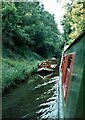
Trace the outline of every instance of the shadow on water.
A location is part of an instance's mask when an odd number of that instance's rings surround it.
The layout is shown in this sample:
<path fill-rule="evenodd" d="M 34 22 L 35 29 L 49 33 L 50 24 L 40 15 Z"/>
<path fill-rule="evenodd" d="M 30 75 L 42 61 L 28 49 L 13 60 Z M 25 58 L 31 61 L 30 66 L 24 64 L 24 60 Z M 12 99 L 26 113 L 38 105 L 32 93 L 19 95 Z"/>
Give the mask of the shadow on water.
<path fill-rule="evenodd" d="M 36 75 L 32 77 L 28 80 L 28 81 L 19 87 L 13 90 L 12 90 L 8 93 L 3 95 L 2 102 L 2 117 L 5 118 L 22 118 L 39 119 L 39 120 L 46 119 L 50 119 L 48 118 L 54 119 L 58 118 L 58 86 L 59 76 L 52 76 L 52 78 L 48 78 L 42 79 Z"/>

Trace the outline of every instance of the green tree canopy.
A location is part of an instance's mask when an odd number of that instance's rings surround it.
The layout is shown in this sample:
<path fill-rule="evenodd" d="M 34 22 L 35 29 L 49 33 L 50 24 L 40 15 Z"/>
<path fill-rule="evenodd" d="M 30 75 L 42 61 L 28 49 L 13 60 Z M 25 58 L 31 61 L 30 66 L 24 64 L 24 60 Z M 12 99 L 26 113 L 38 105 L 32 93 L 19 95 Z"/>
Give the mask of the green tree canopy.
<path fill-rule="evenodd" d="M 18 48 L 22 50 L 22 47 L 25 51 L 25 48 L 28 48 L 33 51 L 38 53 L 40 55 L 44 57 L 48 57 L 48 56 L 56 53 L 56 51 L 58 52 L 60 51 L 60 47 L 58 46 L 62 45 L 63 41 L 62 43 L 61 35 L 58 29 L 54 19 L 54 15 L 51 15 L 49 12 L 45 11 L 43 5 L 42 5 L 38 2 L 5 2 L 3 3 L 2 16 L 2 21 L 3 39 L 3 46 L 8 47 L 6 48 L 11 48 L 12 50 L 16 52 L 16 48 Z"/>
<path fill-rule="evenodd" d="M 80 2 L 74 1 L 70 4 L 68 3 L 65 7 L 66 11 L 63 18 L 62 23 L 64 29 L 65 35 L 65 37 L 69 44 L 77 38 L 75 37 L 79 37 L 78 36 L 84 29 L 85 24 L 84 21 L 85 8 L 84 7 L 84 2 Z"/>

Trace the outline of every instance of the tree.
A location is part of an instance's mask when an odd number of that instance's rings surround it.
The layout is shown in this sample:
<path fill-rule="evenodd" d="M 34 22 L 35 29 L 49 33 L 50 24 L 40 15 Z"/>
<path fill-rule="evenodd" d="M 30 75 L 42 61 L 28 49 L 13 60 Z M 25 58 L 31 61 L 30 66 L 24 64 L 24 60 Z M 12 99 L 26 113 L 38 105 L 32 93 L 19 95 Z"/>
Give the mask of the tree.
<path fill-rule="evenodd" d="M 84 7 L 84 3 L 82 2 L 74 2 L 76 1 L 72 2 L 70 5 L 69 3 L 65 6 L 66 12 L 63 18 L 62 24 L 64 28 L 65 36 L 67 42 L 68 40 L 68 44 L 69 44 L 76 39 L 76 36 L 77 38 L 79 34 L 84 30 L 84 26 L 85 24 L 83 18 L 84 20 L 84 12 L 85 8 Z"/>
<path fill-rule="evenodd" d="M 49 12 L 45 11 L 43 5 L 42 5 L 38 2 L 5 2 L 7 3 L 3 3 L 2 21 L 3 37 L 3 46 L 4 46 L 16 52 L 19 51 L 25 52 L 25 48 L 26 50 L 27 48 L 35 52 L 44 57 L 52 56 L 52 55 L 56 53 L 56 49 L 58 51 L 60 51 L 59 45 L 60 47 L 62 43 L 61 36 L 61 35 L 58 29 L 54 19 L 54 15 L 51 15 Z M 18 49 L 19 47 L 19 50 Z"/>
<path fill-rule="evenodd" d="M 17 16 L 18 18 L 17 14 L 17 10 L 14 3 L 13 2 L 11 3 L 3 3 L 2 6 L 3 4 L 2 15 L 2 32 L 3 36 L 2 34 L 3 38 L 3 44 L 5 44 L 8 45 L 6 44 L 12 45 L 13 43 L 13 38 L 12 40 L 13 34 L 13 32 L 16 30 L 17 26 Z"/>

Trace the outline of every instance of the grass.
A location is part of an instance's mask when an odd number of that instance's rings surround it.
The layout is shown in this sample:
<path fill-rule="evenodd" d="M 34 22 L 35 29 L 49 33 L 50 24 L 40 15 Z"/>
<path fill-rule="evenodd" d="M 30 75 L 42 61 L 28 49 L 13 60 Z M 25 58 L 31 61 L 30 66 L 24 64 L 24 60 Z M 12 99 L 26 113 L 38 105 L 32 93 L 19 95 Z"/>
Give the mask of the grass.
<path fill-rule="evenodd" d="M 32 54 L 29 59 L 24 59 L 24 58 L 20 60 L 21 59 L 15 59 L 17 60 L 12 59 L 5 57 L 7 58 L 2 58 L 2 90 L 4 91 L 5 89 L 9 89 L 12 85 L 14 86 L 19 84 L 17 83 L 20 83 L 26 80 L 28 79 L 26 78 L 28 78 L 37 72 L 37 69 L 38 63 L 43 59 L 39 57 L 41 56 L 37 56 L 36 54 Z"/>

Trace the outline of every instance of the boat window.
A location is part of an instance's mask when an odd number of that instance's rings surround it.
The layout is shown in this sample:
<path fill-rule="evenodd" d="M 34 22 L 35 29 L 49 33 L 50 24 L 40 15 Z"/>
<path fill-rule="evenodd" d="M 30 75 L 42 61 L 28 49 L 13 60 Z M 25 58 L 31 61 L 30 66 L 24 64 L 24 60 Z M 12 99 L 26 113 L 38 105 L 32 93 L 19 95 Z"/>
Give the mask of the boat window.
<path fill-rule="evenodd" d="M 68 60 L 68 67 L 66 67 L 70 69 L 71 61 L 72 61 L 72 57 L 69 57 Z"/>

